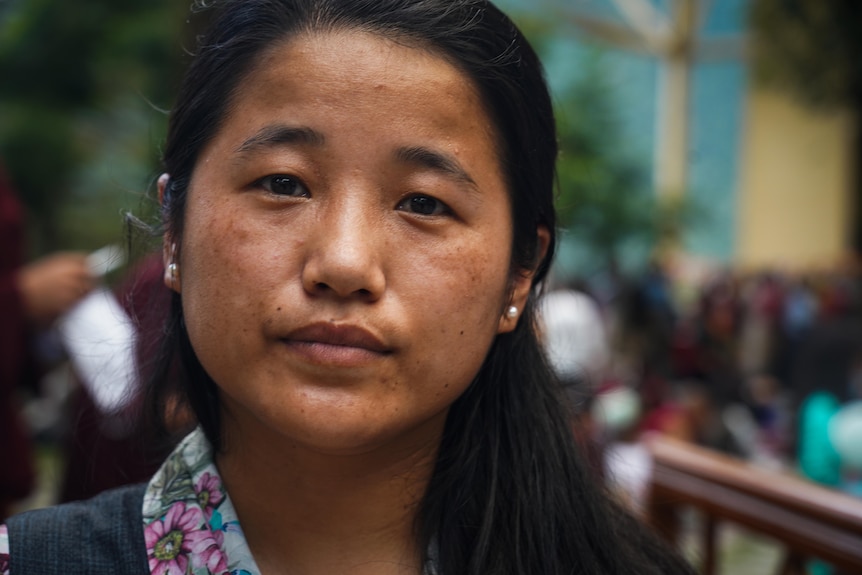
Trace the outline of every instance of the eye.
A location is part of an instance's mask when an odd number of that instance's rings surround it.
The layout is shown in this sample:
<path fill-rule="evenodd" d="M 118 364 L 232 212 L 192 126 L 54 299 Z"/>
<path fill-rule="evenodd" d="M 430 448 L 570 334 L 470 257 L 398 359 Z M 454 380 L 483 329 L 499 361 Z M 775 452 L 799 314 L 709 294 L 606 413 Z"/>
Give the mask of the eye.
<path fill-rule="evenodd" d="M 281 174 L 267 176 L 259 180 L 256 184 L 272 194 L 277 196 L 298 197 L 307 197 L 310 195 L 304 184 L 297 178 L 290 176 Z"/>
<path fill-rule="evenodd" d="M 451 213 L 451 211 L 447 205 L 438 199 L 424 195 L 413 195 L 402 200 L 395 209 L 424 216 L 436 216 Z"/>

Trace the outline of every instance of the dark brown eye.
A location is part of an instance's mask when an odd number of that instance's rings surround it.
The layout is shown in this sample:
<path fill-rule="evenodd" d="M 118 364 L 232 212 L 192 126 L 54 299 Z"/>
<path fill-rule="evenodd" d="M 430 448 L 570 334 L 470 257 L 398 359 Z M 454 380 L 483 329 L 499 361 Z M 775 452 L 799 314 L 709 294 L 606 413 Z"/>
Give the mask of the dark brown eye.
<path fill-rule="evenodd" d="M 398 209 L 402 211 L 428 216 L 441 215 L 449 212 L 449 208 L 441 201 L 429 196 L 421 195 L 415 195 L 405 199 L 399 204 Z"/>
<path fill-rule="evenodd" d="M 296 178 L 286 175 L 271 175 L 260 180 L 260 185 L 269 192 L 275 195 L 281 196 L 298 197 L 306 197 L 310 195 L 302 182 Z"/>

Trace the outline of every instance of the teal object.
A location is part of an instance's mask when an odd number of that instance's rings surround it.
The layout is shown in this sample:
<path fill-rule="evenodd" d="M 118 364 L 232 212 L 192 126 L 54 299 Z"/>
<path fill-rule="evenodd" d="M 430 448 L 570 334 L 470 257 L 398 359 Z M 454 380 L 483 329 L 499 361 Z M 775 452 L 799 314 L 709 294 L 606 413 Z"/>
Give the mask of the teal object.
<path fill-rule="evenodd" d="M 830 441 L 840 458 L 842 465 L 846 470 L 858 473 L 862 470 L 862 400 L 856 400 L 843 405 L 831 419 L 829 423 L 829 435 Z"/>
<path fill-rule="evenodd" d="M 830 575 L 834 572 L 831 566 L 821 561 L 817 560 L 812 561 L 808 562 L 807 567 L 808 575 Z"/>
<path fill-rule="evenodd" d="M 839 486 L 841 482 L 841 460 L 831 441 L 829 431 L 830 421 L 840 408 L 839 400 L 832 394 L 820 391 L 810 394 L 801 404 L 799 414 L 798 463 L 801 473 L 816 482 L 830 486 Z"/>

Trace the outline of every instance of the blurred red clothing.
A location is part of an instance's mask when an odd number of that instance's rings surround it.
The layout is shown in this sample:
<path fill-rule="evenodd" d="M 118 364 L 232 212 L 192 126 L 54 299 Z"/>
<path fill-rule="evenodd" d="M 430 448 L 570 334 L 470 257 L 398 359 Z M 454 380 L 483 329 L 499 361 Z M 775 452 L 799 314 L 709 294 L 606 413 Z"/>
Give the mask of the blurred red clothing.
<path fill-rule="evenodd" d="M 60 496 L 61 502 L 87 499 L 103 491 L 124 485 L 149 480 L 170 451 L 172 444 L 157 441 L 154 431 L 144 427 L 141 418 L 150 363 L 158 352 L 164 320 L 169 310 L 171 293 L 162 281 L 164 269 L 160 253 L 155 253 L 141 260 L 127 275 L 115 291 L 118 301 L 133 322 L 136 333 L 135 352 L 140 380 L 133 393 L 119 414 L 108 415 L 101 412 L 83 385 L 79 387 L 75 400 L 73 421 L 66 445 L 67 464 Z"/>
<path fill-rule="evenodd" d="M 23 211 L 9 182 L 0 165 L 0 262 L 0 439 L 0 520 L 2 520 L 10 503 L 27 495 L 33 487 L 35 480 L 35 472 L 32 459 L 32 447 L 28 432 L 19 415 L 17 393 L 22 387 L 35 384 L 35 363 L 30 352 L 28 326 L 24 313 L 22 298 L 17 285 L 17 273 L 24 262 L 24 224 Z"/>

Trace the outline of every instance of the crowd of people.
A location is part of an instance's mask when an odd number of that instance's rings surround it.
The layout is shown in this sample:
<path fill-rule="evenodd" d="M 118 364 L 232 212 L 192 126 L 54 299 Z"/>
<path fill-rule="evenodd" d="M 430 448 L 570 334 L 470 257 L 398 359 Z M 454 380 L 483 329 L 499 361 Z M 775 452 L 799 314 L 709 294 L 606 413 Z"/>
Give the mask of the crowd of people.
<path fill-rule="evenodd" d="M 674 278 L 672 271 L 655 264 L 640 275 L 614 277 L 615 281 L 580 281 L 556 288 L 545 299 L 556 303 L 564 293 L 588 298 L 596 312 L 578 314 L 580 318 L 599 317 L 589 332 L 582 329 L 576 339 L 600 338 L 602 351 L 590 354 L 590 363 L 583 365 L 579 401 L 589 409 L 599 443 L 628 445 L 650 432 L 661 432 L 773 467 L 800 472 L 815 480 L 850 491 L 858 490 L 859 469 L 850 434 L 856 433 L 854 402 L 862 398 L 862 284 L 855 266 L 812 272 L 750 271 L 714 270 L 695 284 Z M 597 373 L 595 361 L 601 361 L 601 371 Z"/>

